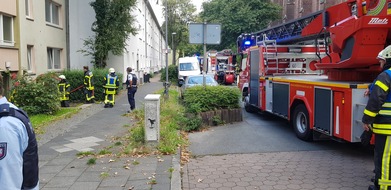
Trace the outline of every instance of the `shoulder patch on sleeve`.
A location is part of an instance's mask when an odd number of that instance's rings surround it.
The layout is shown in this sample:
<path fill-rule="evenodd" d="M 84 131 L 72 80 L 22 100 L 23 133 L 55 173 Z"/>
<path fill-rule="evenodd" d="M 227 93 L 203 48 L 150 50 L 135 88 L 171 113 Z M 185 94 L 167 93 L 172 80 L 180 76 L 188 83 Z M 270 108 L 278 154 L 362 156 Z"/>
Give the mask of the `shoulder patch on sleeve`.
<path fill-rule="evenodd" d="M 5 158 L 7 151 L 7 143 L 6 142 L 2 142 L 1 144 L 0 142 L 0 160 L 3 160 L 1 159 Z"/>

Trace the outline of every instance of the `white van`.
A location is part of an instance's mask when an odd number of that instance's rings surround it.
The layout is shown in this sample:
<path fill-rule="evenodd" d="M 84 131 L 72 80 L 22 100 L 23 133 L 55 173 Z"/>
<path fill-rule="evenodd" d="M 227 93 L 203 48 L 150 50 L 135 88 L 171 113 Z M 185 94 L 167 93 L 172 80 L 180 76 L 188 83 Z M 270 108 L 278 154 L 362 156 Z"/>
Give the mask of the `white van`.
<path fill-rule="evenodd" d="M 181 86 L 183 85 L 185 80 L 187 76 L 193 75 L 197 75 L 201 74 L 200 65 L 200 64 L 197 57 L 181 57 L 183 58 L 179 58 L 178 69 L 178 85 Z"/>

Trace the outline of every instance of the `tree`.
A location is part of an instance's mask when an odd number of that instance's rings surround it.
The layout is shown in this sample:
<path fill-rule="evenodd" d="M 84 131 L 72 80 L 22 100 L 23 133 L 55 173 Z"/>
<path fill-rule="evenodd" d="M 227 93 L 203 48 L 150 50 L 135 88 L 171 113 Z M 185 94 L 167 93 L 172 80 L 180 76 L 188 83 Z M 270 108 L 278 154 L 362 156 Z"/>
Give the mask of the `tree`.
<path fill-rule="evenodd" d="M 122 55 L 126 46 L 126 40 L 130 34 L 135 35 L 137 34 L 137 28 L 133 26 L 136 19 L 131 14 L 131 10 L 136 6 L 136 0 L 97 0 L 89 4 L 94 8 L 96 20 L 92 25 L 92 30 L 95 34 L 95 35 L 84 40 L 84 49 L 80 50 L 84 55 L 92 55 L 94 66 L 100 68 L 105 68 L 110 50 L 115 55 Z"/>
<path fill-rule="evenodd" d="M 226 49 L 235 49 L 237 37 L 242 33 L 249 33 L 259 31 L 267 27 L 273 21 L 280 18 L 281 7 L 277 4 L 270 3 L 270 0 L 238 0 L 234 1 L 230 0 L 212 0 L 203 3 L 203 11 L 199 14 L 202 20 L 208 23 L 220 23 L 222 28 L 221 37 L 221 41 L 220 45 L 211 46 L 211 48 L 219 50 Z"/>
<path fill-rule="evenodd" d="M 165 21 L 162 26 L 164 30 L 167 23 L 168 31 L 168 42 L 171 47 L 173 41 L 173 51 L 176 52 L 176 49 L 180 49 L 179 54 L 182 54 L 185 49 L 195 49 L 191 47 L 195 46 L 190 44 L 189 45 L 189 40 L 188 23 L 194 22 L 196 18 L 196 9 L 195 5 L 190 2 L 190 0 L 168 0 L 162 2 L 165 6 L 167 1 L 167 11 L 164 7 L 164 15 L 167 14 L 168 22 Z M 175 31 L 175 36 L 171 35 Z M 165 34 L 165 30 L 164 31 Z"/>

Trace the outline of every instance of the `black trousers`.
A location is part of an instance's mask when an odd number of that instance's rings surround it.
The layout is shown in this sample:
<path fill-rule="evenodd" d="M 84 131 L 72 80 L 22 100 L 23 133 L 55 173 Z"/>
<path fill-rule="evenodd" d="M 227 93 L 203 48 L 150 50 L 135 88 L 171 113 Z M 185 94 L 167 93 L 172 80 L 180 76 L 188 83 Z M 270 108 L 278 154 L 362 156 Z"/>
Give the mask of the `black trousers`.
<path fill-rule="evenodd" d="M 128 94 L 127 92 L 128 97 L 128 101 L 130 105 L 130 109 L 133 110 L 135 109 L 135 101 L 134 97 L 136 92 L 137 92 L 137 87 L 130 87 L 132 88 L 128 88 Z"/>
<path fill-rule="evenodd" d="M 65 100 L 61 101 L 61 107 L 70 107 L 70 105 L 69 100 Z"/>

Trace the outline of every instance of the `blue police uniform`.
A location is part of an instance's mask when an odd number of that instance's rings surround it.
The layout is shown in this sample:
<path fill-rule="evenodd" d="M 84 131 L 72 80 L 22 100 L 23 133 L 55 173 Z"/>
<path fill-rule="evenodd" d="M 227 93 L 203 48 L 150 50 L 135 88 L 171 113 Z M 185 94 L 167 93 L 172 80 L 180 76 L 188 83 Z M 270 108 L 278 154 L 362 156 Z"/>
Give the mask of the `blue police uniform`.
<path fill-rule="evenodd" d="M 30 125 L 26 127 L 22 120 L 16 117 L 8 116 L 4 116 L 0 118 L 0 189 L 13 190 L 19 189 L 28 190 L 39 190 L 38 173 L 38 156 L 35 135 Z M 11 109 L 18 109 L 14 104 L 9 103 L 5 97 L 1 97 L 0 100 L 0 104 L 8 104 Z"/>
<path fill-rule="evenodd" d="M 128 101 L 130 105 L 130 110 L 134 110 L 135 108 L 135 101 L 134 97 L 136 92 L 137 92 L 137 76 L 135 74 L 129 73 L 128 72 L 127 79 L 126 83 L 127 87 Z"/>

